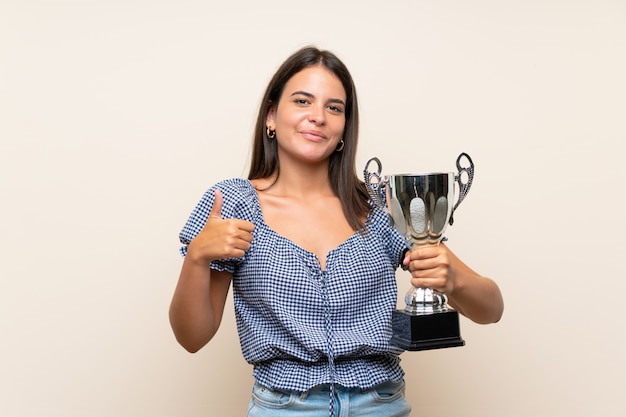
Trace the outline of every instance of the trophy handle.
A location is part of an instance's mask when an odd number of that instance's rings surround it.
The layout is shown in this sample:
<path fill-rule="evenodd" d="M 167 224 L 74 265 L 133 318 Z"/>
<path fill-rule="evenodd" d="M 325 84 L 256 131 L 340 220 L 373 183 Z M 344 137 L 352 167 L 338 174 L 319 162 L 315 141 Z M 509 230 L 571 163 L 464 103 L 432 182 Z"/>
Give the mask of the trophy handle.
<path fill-rule="evenodd" d="M 366 164 L 364 171 L 364 178 L 365 186 L 371 198 L 375 205 L 382 209 L 386 208 L 385 207 L 381 194 L 380 187 L 384 184 L 381 175 L 382 169 L 382 165 L 380 161 L 377 157 L 372 157 Z M 374 161 L 377 165 L 377 171 L 369 171 L 368 167 Z"/>
<path fill-rule="evenodd" d="M 472 160 L 469 155 L 465 153 L 461 153 L 457 158 L 456 165 L 458 173 L 455 177 L 455 181 L 459 184 L 459 195 L 458 199 L 456 203 L 453 207 L 452 212 L 450 216 L 449 225 L 452 225 L 454 220 L 453 216 L 455 211 L 460 204 L 465 198 L 469 191 L 471 187 L 474 175 L 474 164 Z M 466 158 L 469 163 L 468 167 L 461 167 L 461 159 Z M 466 181 L 464 181 L 465 177 L 463 174 L 467 175 Z"/>

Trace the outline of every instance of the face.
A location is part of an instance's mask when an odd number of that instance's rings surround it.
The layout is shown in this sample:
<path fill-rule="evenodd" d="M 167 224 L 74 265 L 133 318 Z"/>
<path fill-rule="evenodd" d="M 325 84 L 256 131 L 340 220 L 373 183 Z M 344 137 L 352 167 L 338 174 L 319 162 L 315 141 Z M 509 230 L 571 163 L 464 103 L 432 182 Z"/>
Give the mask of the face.
<path fill-rule="evenodd" d="M 279 158 L 289 157 L 310 162 L 317 162 L 325 160 L 335 151 L 342 137 L 345 125 L 346 93 L 339 78 L 323 66 L 313 66 L 304 69 L 297 73 L 287 82 L 277 105 L 269 112 L 266 122 L 267 127 L 271 130 L 275 130 L 278 143 Z"/>

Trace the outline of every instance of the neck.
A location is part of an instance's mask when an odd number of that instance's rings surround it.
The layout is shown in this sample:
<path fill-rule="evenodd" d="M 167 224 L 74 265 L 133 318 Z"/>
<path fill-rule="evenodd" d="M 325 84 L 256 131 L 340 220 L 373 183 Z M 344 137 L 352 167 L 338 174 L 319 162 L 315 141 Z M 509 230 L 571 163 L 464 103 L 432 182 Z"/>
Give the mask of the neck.
<path fill-rule="evenodd" d="M 280 176 L 274 181 L 275 177 L 268 178 L 267 181 L 259 182 L 259 188 L 263 188 L 262 184 L 271 185 L 267 190 L 269 193 L 279 195 L 289 195 L 295 197 L 304 197 L 309 198 L 322 195 L 334 195 L 330 182 L 328 174 L 328 163 L 311 165 L 283 163 L 281 160 L 281 167 Z"/>

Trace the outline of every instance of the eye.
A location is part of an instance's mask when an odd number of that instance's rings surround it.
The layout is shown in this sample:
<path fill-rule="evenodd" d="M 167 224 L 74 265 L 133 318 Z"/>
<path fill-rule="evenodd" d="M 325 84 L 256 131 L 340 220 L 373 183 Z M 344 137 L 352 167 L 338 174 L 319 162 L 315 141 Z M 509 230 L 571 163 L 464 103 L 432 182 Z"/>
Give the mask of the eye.
<path fill-rule="evenodd" d="M 309 104 L 309 100 L 308 100 L 305 98 L 295 98 L 293 102 L 299 105 L 305 105 Z"/>
<path fill-rule="evenodd" d="M 332 112 L 339 113 L 343 113 L 343 111 L 344 111 L 342 107 L 337 105 L 329 105 L 328 107 Z"/>

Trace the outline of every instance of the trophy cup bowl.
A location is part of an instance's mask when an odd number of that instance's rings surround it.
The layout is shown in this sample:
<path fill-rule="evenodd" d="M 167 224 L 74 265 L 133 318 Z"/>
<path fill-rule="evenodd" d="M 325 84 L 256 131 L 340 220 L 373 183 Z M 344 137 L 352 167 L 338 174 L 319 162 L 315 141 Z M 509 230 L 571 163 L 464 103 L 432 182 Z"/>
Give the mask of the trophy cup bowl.
<path fill-rule="evenodd" d="M 371 158 L 366 165 L 364 173 L 366 187 L 374 204 L 386 211 L 389 217 L 391 226 L 396 228 L 404 237 L 410 247 L 440 244 L 447 226 L 452 224 L 454 211 L 465 197 L 472 183 L 474 168 L 473 162 L 467 154 L 461 153 L 457 159 L 458 176 L 451 172 L 443 173 L 411 174 L 389 175 L 381 177 L 382 165 L 378 158 Z M 411 287 L 405 297 L 406 309 L 394 311 L 392 320 L 393 332 L 391 343 L 409 351 L 413 351 L 460 346 L 465 344 L 460 334 L 459 313 L 448 305 L 446 296 L 432 289 Z M 378 165 L 376 171 L 369 171 L 369 165 L 374 162 Z M 458 199 L 455 204 L 455 184 L 459 185 Z M 469 163 L 469 167 L 463 168 L 460 162 L 465 158 Z"/>

